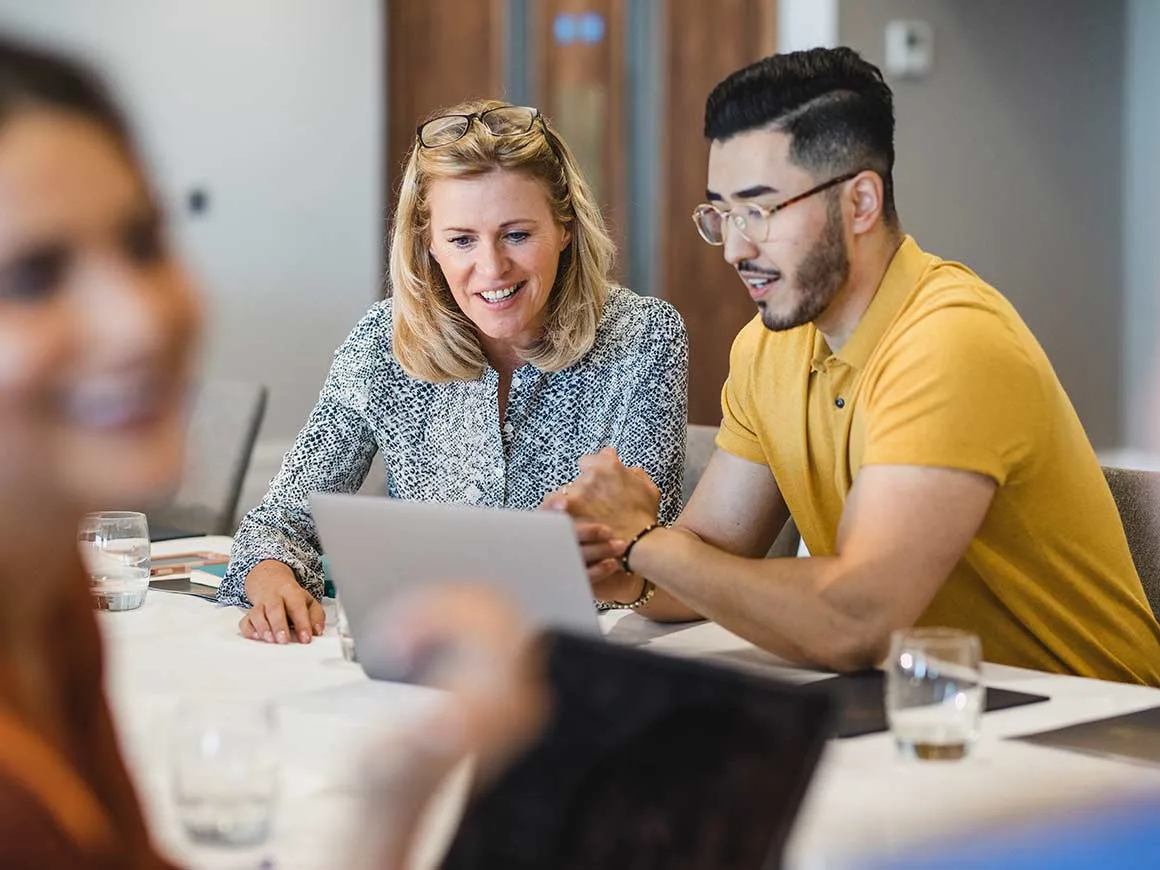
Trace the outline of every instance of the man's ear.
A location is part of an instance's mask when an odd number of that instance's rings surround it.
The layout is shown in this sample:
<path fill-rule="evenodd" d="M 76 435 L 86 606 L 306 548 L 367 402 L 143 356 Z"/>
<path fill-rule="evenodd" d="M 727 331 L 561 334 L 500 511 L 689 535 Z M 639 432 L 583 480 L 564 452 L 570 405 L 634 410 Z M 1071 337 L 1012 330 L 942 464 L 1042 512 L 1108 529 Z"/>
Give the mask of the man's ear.
<path fill-rule="evenodd" d="M 853 208 L 851 218 L 851 228 L 855 235 L 869 232 L 882 218 L 884 207 L 884 184 L 881 177 L 875 172 L 867 170 L 852 179 L 849 195 Z"/>

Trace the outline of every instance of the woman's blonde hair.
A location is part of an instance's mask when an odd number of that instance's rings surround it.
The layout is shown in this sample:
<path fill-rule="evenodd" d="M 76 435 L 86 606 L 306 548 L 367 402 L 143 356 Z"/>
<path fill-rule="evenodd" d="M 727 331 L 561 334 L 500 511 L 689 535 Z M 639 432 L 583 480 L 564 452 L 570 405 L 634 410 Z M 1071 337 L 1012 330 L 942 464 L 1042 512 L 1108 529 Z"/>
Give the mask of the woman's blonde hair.
<path fill-rule="evenodd" d="M 393 304 L 393 352 L 409 376 L 434 383 L 479 378 L 488 364 L 473 324 L 459 308 L 429 250 L 431 244 L 429 194 L 431 183 L 437 179 L 474 177 L 498 170 L 521 172 L 541 182 L 555 220 L 572 234 L 570 242 L 561 255 L 557 273 L 545 310 L 544 330 L 538 341 L 524 353 L 524 359 L 542 370 L 557 371 L 574 364 L 592 347 L 607 295 L 614 248 L 600 211 L 572 153 L 542 115 L 527 133 L 497 135 L 473 118 L 463 138 L 439 147 L 423 147 L 416 140 L 407 159 L 391 231 L 389 277 Z M 429 119 L 452 114 L 473 115 L 510 104 L 490 99 L 463 103 L 433 114 Z"/>

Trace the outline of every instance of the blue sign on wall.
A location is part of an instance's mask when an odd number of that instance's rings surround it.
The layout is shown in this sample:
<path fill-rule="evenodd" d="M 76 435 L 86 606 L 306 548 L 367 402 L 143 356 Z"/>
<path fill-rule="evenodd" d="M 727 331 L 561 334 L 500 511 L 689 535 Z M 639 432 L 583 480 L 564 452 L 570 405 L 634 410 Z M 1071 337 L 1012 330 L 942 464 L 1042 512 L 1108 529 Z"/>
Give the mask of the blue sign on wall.
<path fill-rule="evenodd" d="M 604 18 L 600 13 L 590 11 L 581 14 L 563 13 L 558 14 L 553 23 L 553 34 L 557 45 L 566 45 L 574 43 L 589 44 L 597 44 L 603 40 L 606 29 Z"/>

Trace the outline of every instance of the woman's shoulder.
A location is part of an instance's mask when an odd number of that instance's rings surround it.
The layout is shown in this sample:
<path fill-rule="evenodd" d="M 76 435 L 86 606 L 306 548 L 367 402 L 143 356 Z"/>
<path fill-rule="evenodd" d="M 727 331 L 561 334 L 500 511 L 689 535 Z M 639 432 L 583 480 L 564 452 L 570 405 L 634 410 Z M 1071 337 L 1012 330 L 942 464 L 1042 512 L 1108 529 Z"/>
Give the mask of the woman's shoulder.
<path fill-rule="evenodd" d="M 393 310 L 392 301 L 389 297 L 375 302 L 363 316 L 357 321 L 347 337 L 335 351 L 335 358 L 344 360 L 351 364 L 357 363 L 377 365 L 389 365 L 395 363 L 392 347 L 393 341 Z"/>
<path fill-rule="evenodd" d="M 687 342 L 685 324 L 680 314 L 671 304 L 660 298 L 638 294 L 625 288 L 614 286 L 610 288 L 600 326 L 597 331 L 596 346 L 606 352 L 621 353 L 639 353 L 643 350 L 679 349 Z"/>
<path fill-rule="evenodd" d="M 365 407 L 378 397 L 394 394 L 401 387 L 411 383 L 393 351 L 393 323 L 392 300 L 388 298 L 374 303 L 358 321 L 334 352 L 327 382 L 331 391 L 342 395 L 354 407 Z"/>
<path fill-rule="evenodd" d="M 393 321 L 393 300 L 388 297 L 374 302 L 369 309 L 356 323 L 347 339 L 346 343 L 373 344 L 384 346 L 389 349 L 392 341 Z"/>

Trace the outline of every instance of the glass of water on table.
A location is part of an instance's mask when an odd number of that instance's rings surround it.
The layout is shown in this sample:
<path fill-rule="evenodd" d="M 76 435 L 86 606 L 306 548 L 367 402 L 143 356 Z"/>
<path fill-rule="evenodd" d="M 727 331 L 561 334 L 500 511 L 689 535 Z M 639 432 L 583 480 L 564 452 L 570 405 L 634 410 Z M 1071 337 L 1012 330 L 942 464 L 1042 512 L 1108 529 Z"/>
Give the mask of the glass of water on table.
<path fill-rule="evenodd" d="M 78 546 L 90 580 L 94 603 L 97 609 L 115 611 L 131 610 L 140 607 L 144 602 L 150 578 L 150 544 L 147 519 L 143 513 L 128 511 L 105 511 L 86 515 L 81 523 L 78 535 Z"/>
<path fill-rule="evenodd" d="M 279 789 L 279 746 L 276 710 L 268 704 L 237 701 L 186 701 L 178 706 L 171 735 L 170 761 L 171 789 L 179 822 L 198 851 L 196 866 L 252 867 L 271 866 L 266 844 L 270 836 Z"/>
<path fill-rule="evenodd" d="M 894 742 L 901 756 L 923 760 L 959 760 L 969 755 L 978 736 L 985 695 L 981 677 L 981 646 L 977 636 L 960 630 L 947 628 L 912 628 L 895 631 L 892 635 L 891 651 L 886 666 L 886 712 Z"/>

